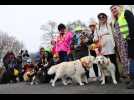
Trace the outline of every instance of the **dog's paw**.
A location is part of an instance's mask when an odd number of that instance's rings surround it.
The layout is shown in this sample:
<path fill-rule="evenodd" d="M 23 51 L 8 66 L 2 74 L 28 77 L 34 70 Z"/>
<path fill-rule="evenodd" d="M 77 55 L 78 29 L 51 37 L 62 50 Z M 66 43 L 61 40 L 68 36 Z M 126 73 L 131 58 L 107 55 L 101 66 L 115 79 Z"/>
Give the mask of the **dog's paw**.
<path fill-rule="evenodd" d="M 63 83 L 64 85 L 68 85 L 68 83 Z"/>
<path fill-rule="evenodd" d="M 85 81 L 86 84 L 88 84 L 88 81 Z"/>
<path fill-rule="evenodd" d="M 73 81 L 69 80 L 68 79 L 67 84 L 72 84 L 72 82 Z"/>
<path fill-rule="evenodd" d="M 40 83 L 36 82 L 34 83 L 37 85 Z"/>
<path fill-rule="evenodd" d="M 80 83 L 80 86 L 83 86 L 84 84 L 85 83 Z"/>
<path fill-rule="evenodd" d="M 101 82 L 101 85 L 105 85 L 105 82 Z"/>
<path fill-rule="evenodd" d="M 117 81 L 112 82 L 116 85 L 117 85 Z"/>
<path fill-rule="evenodd" d="M 51 84 L 52 87 L 55 87 L 55 84 Z"/>
<path fill-rule="evenodd" d="M 34 85 L 34 82 L 31 82 L 30 85 Z"/>
<path fill-rule="evenodd" d="M 53 80 L 51 79 L 49 83 L 51 83 L 52 85 Z"/>

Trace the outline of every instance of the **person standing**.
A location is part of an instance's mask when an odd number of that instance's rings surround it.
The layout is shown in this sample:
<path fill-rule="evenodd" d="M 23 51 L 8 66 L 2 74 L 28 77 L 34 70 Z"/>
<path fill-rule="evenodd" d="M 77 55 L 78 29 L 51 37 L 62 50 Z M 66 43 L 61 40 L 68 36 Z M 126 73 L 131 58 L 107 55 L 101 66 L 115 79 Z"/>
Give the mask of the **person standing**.
<path fill-rule="evenodd" d="M 134 89 L 134 44 L 133 46 L 134 40 L 134 16 L 132 12 L 128 10 L 122 9 L 123 8 L 119 5 L 112 5 L 110 8 L 113 18 L 112 24 L 114 33 L 114 38 L 116 43 L 117 51 L 118 51 L 121 63 L 124 65 L 124 70 L 125 74 L 129 74 L 130 80 L 131 80 L 128 85 L 127 88 L 130 89 Z"/>
<path fill-rule="evenodd" d="M 93 20 L 91 20 L 89 26 L 90 30 L 89 41 L 91 45 L 90 46 L 90 56 L 91 55 L 95 57 L 97 56 L 96 52 L 94 47 L 91 47 L 92 46 L 94 46 L 92 44 L 96 43 L 95 42 L 94 37 L 97 33 L 96 34 L 97 30 L 97 23 Z M 99 72 L 97 64 L 93 64 L 93 69 L 90 70 L 90 74 L 93 70 L 95 74 L 95 76 L 96 77 L 92 78 L 96 80 L 99 79 Z M 92 76 L 93 76 L 93 75 L 92 74 Z M 91 76 L 90 75 L 90 77 L 91 77 Z"/>
<path fill-rule="evenodd" d="M 70 48 L 72 40 L 72 36 L 73 38 L 72 33 L 73 32 L 67 32 L 66 27 L 64 24 L 59 24 L 58 26 L 59 36 L 57 37 L 56 44 L 56 55 L 58 55 L 60 59 L 60 62 L 69 61 L 69 56 L 68 56 L 70 53 Z"/>
<path fill-rule="evenodd" d="M 119 83 L 120 77 L 120 75 L 116 59 L 115 48 L 115 43 L 113 37 L 112 31 L 109 21 L 108 23 L 108 18 L 106 14 L 104 13 L 99 13 L 98 16 L 99 24 L 97 30 L 98 36 L 95 36 L 95 40 L 100 42 L 101 45 L 100 50 L 100 54 L 105 56 L 106 57 L 110 58 L 111 62 L 115 65 L 116 69 L 116 74 L 115 72 L 116 78 L 116 79 Z"/>
<path fill-rule="evenodd" d="M 40 72 L 39 77 L 40 75 L 40 82 L 49 82 L 51 80 L 52 76 L 53 75 L 48 75 L 47 72 L 52 65 L 53 65 L 53 61 L 52 56 L 50 53 L 46 52 L 44 48 L 42 47 L 41 46 L 39 53 L 39 58 L 40 56 L 39 61 L 37 64 L 37 69 L 36 67 L 37 72 Z M 40 71 L 41 68 L 41 73 Z M 44 72 L 44 76 L 43 74 Z"/>
<path fill-rule="evenodd" d="M 80 38 L 82 34 L 82 28 L 79 26 L 77 26 L 74 31 L 74 33 L 71 46 L 73 48 L 74 54 L 74 60 L 79 59 L 81 58 L 80 53 L 81 52 L 83 51 L 80 50 L 80 46 L 81 40 Z"/>

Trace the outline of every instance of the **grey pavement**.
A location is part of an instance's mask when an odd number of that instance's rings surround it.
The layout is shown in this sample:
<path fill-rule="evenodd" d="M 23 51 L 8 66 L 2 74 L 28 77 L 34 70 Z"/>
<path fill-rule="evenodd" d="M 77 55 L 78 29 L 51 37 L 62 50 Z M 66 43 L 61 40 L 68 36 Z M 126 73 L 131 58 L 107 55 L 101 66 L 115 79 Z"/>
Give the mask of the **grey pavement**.
<path fill-rule="evenodd" d="M 0 84 L 0 94 L 134 94 L 134 89 L 126 89 L 126 87 L 125 83 L 119 83 L 118 85 L 114 85 L 110 83 L 107 83 L 107 84 L 103 86 L 98 82 L 88 82 L 90 83 L 84 86 L 80 86 L 76 84 L 71 84 L 67 86 L 64 86 L 61 82 L 57 82 L 55 87 L 50 87 L 52 86 L 48 83 L 44 84 L 32 85 L 32 86 L 27 84 L 23 82 L 19 83 L 15 83 L 5 84 Z"/>

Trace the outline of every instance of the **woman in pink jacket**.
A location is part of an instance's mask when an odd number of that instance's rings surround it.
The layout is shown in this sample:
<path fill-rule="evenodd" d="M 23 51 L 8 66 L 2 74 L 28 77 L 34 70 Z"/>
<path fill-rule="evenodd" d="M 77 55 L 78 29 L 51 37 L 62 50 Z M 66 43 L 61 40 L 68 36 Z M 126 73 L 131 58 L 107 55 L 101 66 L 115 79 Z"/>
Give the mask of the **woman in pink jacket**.
<path fill-rule="evenodd" d="M 66 26 L 63 24 L 59 24 L 58 26 L 59 36 L 57 37 L 56 44 L 56 53 L 59 57 L 61 62 L 66 61 L 70 60 L 69 59 L 68 55 L 70 54 L 70 47 L 72 40 L 73 35 L 72 34 L 71 32 L 67 32 L 66 30 Z"/>

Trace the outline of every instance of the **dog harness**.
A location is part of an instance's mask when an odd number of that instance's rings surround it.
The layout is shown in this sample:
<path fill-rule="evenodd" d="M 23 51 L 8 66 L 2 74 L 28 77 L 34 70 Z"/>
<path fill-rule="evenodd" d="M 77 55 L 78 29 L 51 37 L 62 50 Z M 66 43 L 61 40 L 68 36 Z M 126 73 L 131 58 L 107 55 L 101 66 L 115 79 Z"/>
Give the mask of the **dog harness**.
<path fill-rule="evenodd" d="M 81 60 L 80 58 L 80 60 L 81 64 L 85 71 L 86 73 L 88 71 L 84 65 L 82 64 L 83 62 Z"/>

